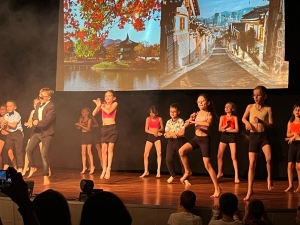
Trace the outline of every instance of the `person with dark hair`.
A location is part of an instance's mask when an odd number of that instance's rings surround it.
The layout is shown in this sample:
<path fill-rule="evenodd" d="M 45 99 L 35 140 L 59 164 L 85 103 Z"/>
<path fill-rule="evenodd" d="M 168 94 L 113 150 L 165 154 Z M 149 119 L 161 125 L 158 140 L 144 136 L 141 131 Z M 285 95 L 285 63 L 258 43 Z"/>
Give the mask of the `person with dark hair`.
<path fill-rule="evenodd" d="M 184 120 L 180 118 L 179 119 L 180 110 L 180 106 L 178 103 L 174 103 L 170 105 L 170 106 L 169 112 L 171 119 L 168 120 L 165 127 L 165 131 L 164 135 L 168 142 L 166 149 L 166 162 L 168 169 L 169 172 L 171 176 L 170 177 L 167 181 L 167 183 L 172 183 L 174 178 L 176 175 L 174 163 L 173 158 L 174 158 L 174 154 L 178 155 L 178 151 L 183 144 L 185 143 L 185 139 L 184 137 L 185 131 Z"/>
<path fill-rule="evenodd" d="M 212 212 L 212 217 L 210 222 L 209 225 L 229 225 L 227 224 L 234 225 L 243 224 L 243 222 L 239 219 L 237 215 L 236 215 L 238 211 L 238 200 L 237 196 L 232 193 L 225 193 L 220 196 L 219 203 L 219 207 L 218 205 L 213 207 Z M 219 219 L 220 214 L 221 214 L 221 218 Z"/>
<path fill-rule="evenodd" d="M 244 200 L 248 201 L 253 193 L 253 187 L 257 157 L 259 151 L 261 148 L 265 156 L 266 162 L 267 174 L 268 172 L 267 181 L 267 189 L 272 191 L 273 187 L 271 176 L 271 147 L 268 138 L 267 129 L 272 126 L 273 122 L 272 110 L 271 107 L 267 106 L 265 102 L 267 98 L 267 89 L 263 86 L 257 86 L 253 91 L 253 96 L 254 104 L 249 104 L 246 109 L 242 118 L 242 121 L 245 125 L 246 130 L 250 131 L 249 142 L 249 159 L 248 182 L 248 189 L 247 194 Z"/>
<path fill-rule="evenodd" d="M 33 207 L 36 215 L 40 224 L 41 225 L 71 225 L 71 216 L 69 207 L 68 203 L 63 195 L 59 192 L 55 191 L 51 189 L 49 189 L 45 191 L 36 196 L 33 201 Z"/>
<path fill-rule="evenodd" d="M 191 173 L 188 161 L 187 153 L 191 151 L 200 147 L 202 155 L 204 166 L 208 172 L 213 183 L 214 187 L 214 193 L 210 196 L 214 198 L 218 198 L 221 192 L 217 178 L 216 174 L 211 164 L 210 158 L 211 156 L 210 143 L 209 128 L 212 124 L 213 118 L 215 115 L 212 104 L 213 104 L 211 100 L 208 95 L 204 94 L 200 94 L 197 100 L 198 108 L 199 106 L 199 111 L 191 114 L 189 119 L 185 121 L 185 127 L 186 127 L 192 124 L 195 128 L 195 134 L 194 138 L 183 145 L 179 150 L 179 154 L 185 171 L 183 175 L 180 179 L 181 183 L 187 185 L 191 185 L 188 180 Z"/>
<path fill-rule="evenodd" d="M 180 197 L 180 203 L 178 207 L 177 213 L 172 213 L 170 216 L 167 224 L 170 225 L 184 225 L 188 224 L 195 225 L 202 225 L 202 218 L 198 216 L 191 213 L 191 210 L 195 207 L 196 201 L 196 197 L 195 193 L 189 190 L 183 191 Z"/>
<path fill-rule="evenodd" d="M 300 103 L 295 103 L 293 107 L 293 110 L 292 115 L 287 125 L 287 131 L 285 140 L 288 141 L 289 146 L 288 155 L 288 164 L 287 168 L 288 182 L 289 185 L 287 189 L 285 189 L 285 192 L 292 191 L 296 192 L 300 192 Z M 294 191 L 293 184 L 293 167 L 294 169 L 296 165 L 296 169 L 298 177 L 298 186 Z"/>
<path fill-rule="evenodd" d="M 156 177 L 159 178 L 160 176 L 161 164 L 162 160 L 161 151 L 161 137 L 163 133 L 162 133 L 164 129 L 163 121 L 159 114 L 158 110 L 156 106 L 151 106 L 149 110 L 149 114 L 151 114 L 146 118 L 145 125 L 145 131 L 147 134 L 147 139 L 144 150 L 144 173 L 139 177 L 142 178 L 149 175 L 148 160 L 149 154 L 152 148 L 153 144 L 154 144 L 156 149 L 157 155 L 157 173 Z"/>
<path fill-rule="evenodd" d="M 86 201 L 83 206 L 81 216 L 80 225 L 96 225 L 101 224 L 102 220 L 104 224 L 114 224 L 131 225 L 132 221 L 131 215 L 129 213 L 126 207 L 119 197 L 114 194 L 110 192 L 104 191 L 100 191 L 102 192 L 97 192 L 90 196 Z M 100 223 L 99 219 L 101 220 Z"/>
<path fill-rule="evenodd" d="M 244 221 L 245 225 L 273 225 L 273 224 L 269 219 L 265 211 L 264 205 L 262 201 L 257 199 L 254 199 L 250 201 L 249 204 L 246 204 L 245 209 L 245 213 L 243 219 L 243 223 Z"/>

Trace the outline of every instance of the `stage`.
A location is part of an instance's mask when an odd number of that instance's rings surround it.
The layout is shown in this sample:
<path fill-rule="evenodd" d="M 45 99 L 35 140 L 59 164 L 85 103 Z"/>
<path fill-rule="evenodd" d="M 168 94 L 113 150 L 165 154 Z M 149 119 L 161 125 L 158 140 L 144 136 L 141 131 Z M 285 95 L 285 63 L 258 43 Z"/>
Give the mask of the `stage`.
<path fill-rule="evenodd" d="M 121 198 L 127 207 L 131 214 L 133 219 L 133 225 L 146 224 L 166 224 L 168 218 L 171 213 L 175 212 L 178 204 L 181 192 L 187 189 L 194 191 L 197 196 L 197 207 L 196 211 L 203 219 L 203 224 L 207 224 L 210 218 L 211 207 L 215 204 L 218 204 L 218 198 L 209 198 L 213 191 L 213 184 L 208 176 L 192 176 L 190 180 L 192 186 L 185 186 L 179 182 L 180 175 L 171 185 L 166 182 L 170 175 L 164 174 L 159 178 L 156 178 L 154 173 L 145 178 L 138 178 L 142 173 L 137 173 L 117 172 L 113 171 L 109 180 L 100 180 L 100 171 L 97 171 L 92 175 L 87 174 L 81 175 L 79 170 L 58 169 L 52 168 L 51 184 L 47 186 L 43 186 L 43 178 L 40 168 L 30 180 L 33 180 L 35 184 L 33 194 L 36 195 L 50 188 L 61 192 L 67 199 L 69 203 L 72 216 L 73 225 L 79 224 L 81 208 L 83 203 L 78 201 L 79 194 L 80 190 L 79 186 L 81 179 L 89 179 L 94 181 L 95 188 L 113 192 Z M 254 189 L 255 194 L 251 197 L 263 200 L 266 209 L 270 218 L 275 225 L 286 224 L 294 224 L 295 210 L 300 204 L 300 194 L 291 192 L 287 193 L 283 191 L 287 186 L 287 181 L 274 181 L 274 188 L 271 192 L 267 190 L 267 184 L 265 180 L 255 180 Z M 234 184 L 233 178 L 220 178 L 220 186 L 223 192 L 232 192 L 238 196 L 240 210 L 244 212 L 245 203 L 243 200 L 246 194 L 247 188 L 247 181 L 242 178 L 240 184 Z M 1 205 L 4 200 L 7 202 L 8 198 L 1 198 Z M 2 217 L 3 206 L 0 215 Z"/>

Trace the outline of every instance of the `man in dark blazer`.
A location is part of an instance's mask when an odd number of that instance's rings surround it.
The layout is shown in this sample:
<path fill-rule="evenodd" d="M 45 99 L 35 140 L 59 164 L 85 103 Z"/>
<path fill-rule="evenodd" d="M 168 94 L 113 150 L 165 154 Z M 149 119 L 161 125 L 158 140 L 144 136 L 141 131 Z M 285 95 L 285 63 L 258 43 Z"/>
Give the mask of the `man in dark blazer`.
<path fill-rule="evenodd" d="M 32 126 L 34 130 L 26 149 L 29 161 L 30 171 L 28 178 L 32 176 L 35 171 L 37 170 L 35 164 L 34 156 L 33 152 L 36 147 L 38 147 L 39 143 L 42 142 L 42 148 L 41 153 L 43 165 L 44 185 L 50 184 L 49 175 L 49 170 L 50 166 L 49 163 L 49 151 L 52 139 L 54 135 L 55 130 L 56 116 L 55 107 L 52 101 L 51 102 L 51 97 L 54 91 L 48 88 L 42 88 L 39 93 L 40 103 L 37 104 L 36 109 L 33 115 Z"/>

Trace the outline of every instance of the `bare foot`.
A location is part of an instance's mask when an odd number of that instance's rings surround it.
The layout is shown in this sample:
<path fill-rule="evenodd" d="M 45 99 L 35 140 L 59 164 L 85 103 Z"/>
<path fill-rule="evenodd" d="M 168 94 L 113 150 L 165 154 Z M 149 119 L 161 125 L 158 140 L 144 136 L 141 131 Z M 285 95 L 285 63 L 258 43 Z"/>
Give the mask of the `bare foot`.
<path fill-rule="evenodd" d="M 8 164 L 5 164 L 3 168 L 3 170 L 7 170 L 9 166 Z"/>
<path fill-rule="evenodd" d="M 268 190 L 273 190 L 274 186 L 273 188 L 273 184 L 271 180 L 267 180 Z"/>
<path fill-rule="evenodd" d="M 234 182 L 235 184 L 239 184 L 240 182 L 239 178 L 235 178 Z"/>
<path fill-rule="evenodd" d="M 184 175 L 180 178 L 180 182 L 183 184 L 185 184 L 185 180 L 188 180 L 190 175 L 191 175 L 191 172 L 186 172 L 188 173 L 184 173 Z"/>
<path fill-rule="evenodd" d="M 283 191 L 287 192 L 292 191 L 293 187 L 294 186 L 289 186 L 288 188 Z"/>
<path fill-rule="evenodd" d="M 250 199 L 251 195 L 253 195 L 253 191 L 249 191 L 251 192 L 248 192 L 246 196 L 246 197 L 242 200 L 247 201 Z"/>
<path fill-rule="evenodd" d="M 49 170 L 48 172 L 49 176 L 48 174 L 49 178 L 51 175 L 51 170 L 49 166 Z"/>
<path fill-rule="evenodd" d="M 49 185 L 50 183 L 49 177 L 48 176 L 44 176 L 44 181 L 43 185 Z"/>
<path fill-rule="evenodd" d="M 191 186 L 191 184 L 188 180 L 184 180 L 184 184 L 187 186 Z"/>
<path fill-rule="evenodd" d="M 161 174 L 160 176 L 160 171 L 157 171 L 157 173 L 156 177 L 159 178 L 160 178 Z"/>
<path fill-rule="evenodd" d="M 141 178 L 142 178 L 149 175 L 149 172 L 145 172 L 140 176 L 138 177 Z"/>
<path fill-rule="evenodd" d="M 18 168 L 17 172 L 22 174 L 22 170 L 23 172 L 22 168 Z"/>
<path fill-rule="evenodd" d="M 169 184 L 173 182 L 174 178 L 173 176 L 170 176 L 170 178 L 168 178 L 167 183 L 169 183 Z"/>
<path fill-rule="evenodd" d="M 22 172 L 22 176 L 25 176 L 26 172 L 30 169 L 28 167 L 24 167 L 24 168 Z"/>
<path fill-rule="evenodd" d="M 86 168 L 84 168 L 80 173 L 80 174 L 84 174 L 86 170 Z"/>
<path fill-rule="evenodd" d="M 221 189 L 219 186 L 219 188 L 215 190 L 214 194 L 209 197 L 213 198 L 219 198 L 219 197 L 221 193 Z"/>
<path fill-rule="evenodd" d="M 106 169 L 103 169 L 101 175 L 100 174 L 100 179 L 103 179 L 106 173 Z"/>
<path fill-rule="evenodd" d="M 93 174 L 95 169 L 95 166 L 91 167 L 89 174 Z"/>
<path fill-rule="evenodd" d="M 29 174 L 27 177 L 28 178 L 32 177 L 32 176 L 37 170 L 37 168 L 35 167 L 31 167 Z"/>
<path fill-rule="evenodd" d="M 104 178 L 106 179 L 110 179 L 110 169 L 107 169 L 106 173 Z"/>
<path fill-rule="evenodd" d="M 293 191 L 296 193 L 299 193 L 300 191 L 300 187 L 299 187 Z"/>
<path fill-rule="evenodd" d="M 217 174 L 217 179 L 221 178 L 223 175 L 223 173 L 219 174 Z"/>

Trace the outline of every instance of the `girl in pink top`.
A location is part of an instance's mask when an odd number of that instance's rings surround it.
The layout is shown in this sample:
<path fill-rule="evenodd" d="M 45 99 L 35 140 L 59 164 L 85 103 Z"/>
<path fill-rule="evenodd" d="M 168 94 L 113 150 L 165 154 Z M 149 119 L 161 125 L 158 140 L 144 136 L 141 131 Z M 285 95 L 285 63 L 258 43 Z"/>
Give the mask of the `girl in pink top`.
<path fill-rule="evenodd" d="M 164 129 L 162 118 L 158 116 L 158 111 L 156 107 L 157 106 L 152 106 L 149 110 L 150 116 L 146 118 L 145 127 L 145 131 L 148 135 L 147 140 L 145 145 L 144 156 L 144 173 L 139 177 L 142 178 L 148 175 L 149 175 L 148 164 L 148 159 L 150 151 L 152 147 L 154 143 L 156 149 L 157 155 L 157 173 L 156 177 L 160 177 L 160 171 L 162 158 L 161 155 L 161 143 L 160 136 L 162 136 L 162 133 Z"/>
<path fill-rule="evenodd" d="M 96 105 L 96 107 L 93 112 L 93 116 L 96 116 L 102 110 L 102 119 L 103 125 L 101 129 L 102 156 L 102 167 L 103 169 L 99 179 L 110 179 L 110 174 L 113 157 L 113 152 L 114 146 L 118 138 L 118 133 L 115 120 L 117 109 L 118 104 L 116 101 L 115 92 L 112 90 L 108 90 L 105 94 L 105 99 L 104 103 L 100 98 L 93 100 Z"/>
<path fill-rule="evenodd" d="M 236 107 L 234 103 L 230 102 L 228 102 L 225 106 L 225 111 L 226 115 L 222 115 L 220 118 L 219 125 L 219 131 L 222 132 L 218 150 L 218 157 L 217 155 L 218 163 L 218 171 L 217 178 L 219 178 L 223 176 L 223 170 L 222 172 L 223 162 L 223 155 L 227 145 L 228 144 L 230 148 L 233 165 L 235 173 L 235 177 L 234 181 L 236 184 L 240 182 L 238 176 L 238 166 L 236 156 L 236 133 L 237 133 L 239 129 L 237 116 L 235 115 Z"/>

